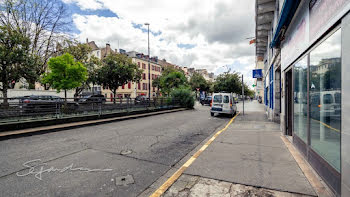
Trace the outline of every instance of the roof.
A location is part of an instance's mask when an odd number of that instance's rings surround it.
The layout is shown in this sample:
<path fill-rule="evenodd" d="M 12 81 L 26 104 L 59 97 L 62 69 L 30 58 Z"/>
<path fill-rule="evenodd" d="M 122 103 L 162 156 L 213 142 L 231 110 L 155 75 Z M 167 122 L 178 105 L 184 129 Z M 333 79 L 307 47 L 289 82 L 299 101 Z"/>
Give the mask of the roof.
<path fill-rule="evenodd" d="M 93 50 L 98 50 L 99 49 L 97 45 L 96 45 L 94 41 L 89 42 L 87 43 L 91 48 Z"/>

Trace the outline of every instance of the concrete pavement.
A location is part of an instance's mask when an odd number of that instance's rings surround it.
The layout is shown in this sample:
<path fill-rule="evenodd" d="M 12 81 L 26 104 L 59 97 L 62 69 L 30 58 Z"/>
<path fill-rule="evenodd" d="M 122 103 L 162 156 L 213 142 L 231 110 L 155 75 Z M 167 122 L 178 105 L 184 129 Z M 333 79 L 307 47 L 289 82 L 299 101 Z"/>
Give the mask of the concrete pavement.
<path fill-rule="evenodd" d="M 263 110 L 264 106 L 255 101 L 251 102 L 247 101 L 245 107 L 245 115 L 240 114 L 232 124 L 212 142 L 184 172 L 180 177 L 166 192 L 163 196 L 299 196 L 303 195 L 308 196 L 315 196 L 316 194 L 314 190 L 283 142 L 280 137 L 279 125 L 268 121 L 267 120 Z M 242 109 L 241 103 L 237 108 Z"/>

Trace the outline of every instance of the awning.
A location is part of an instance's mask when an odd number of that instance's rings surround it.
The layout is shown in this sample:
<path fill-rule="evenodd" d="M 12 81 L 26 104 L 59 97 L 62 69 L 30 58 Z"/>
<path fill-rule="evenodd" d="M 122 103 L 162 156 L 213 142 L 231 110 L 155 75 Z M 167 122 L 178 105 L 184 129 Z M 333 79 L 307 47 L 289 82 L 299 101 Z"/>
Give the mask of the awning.
<path fill-rule="evenodd" d="M 283 34 L 288 27 L 299 5 L 300 1 L 301 0 L 285 0 L 283 5 L 279 19 L 278 24 L 276 28 L 272 39 L 270 44 L 270 48 L 272 48 L 280 44 L 280 39 L 282 31 L 282 29 L 284 29 Z"/>

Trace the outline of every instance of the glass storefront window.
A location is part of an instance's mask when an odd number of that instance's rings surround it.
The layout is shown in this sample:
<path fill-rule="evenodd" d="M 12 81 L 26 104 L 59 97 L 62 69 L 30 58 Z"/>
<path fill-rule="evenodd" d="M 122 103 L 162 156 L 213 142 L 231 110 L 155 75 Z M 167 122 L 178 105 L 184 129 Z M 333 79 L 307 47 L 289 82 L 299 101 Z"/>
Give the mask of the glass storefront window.
<path fill-rule="evenodd" d="M 340 140 L 341 118 L 341 30 L 339 29 L 310 53 L 310 114 L 310 124 L 311 148 L 315 151 L 339 172 L 340 170 Z"/>
<path fill-rule="evenodd" d="M 307 57 L 305 57 L 294 65 L 294 94 L 293 98 L 294 102 L 294 116 L 293 114 L 294 120 L 293 124 L 294 134 L 295 134 L 299 137 L 306 143 L 307 143 L 307 130 L 308 126 L 307 117 Z"/>

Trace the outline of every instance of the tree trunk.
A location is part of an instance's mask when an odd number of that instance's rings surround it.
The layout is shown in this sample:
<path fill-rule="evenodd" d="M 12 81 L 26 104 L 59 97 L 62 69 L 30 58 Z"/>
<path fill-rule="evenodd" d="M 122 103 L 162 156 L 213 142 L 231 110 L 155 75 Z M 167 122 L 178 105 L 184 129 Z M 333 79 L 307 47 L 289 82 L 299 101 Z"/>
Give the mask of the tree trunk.
<path fill-rule="evenodd" d="M 116 89 L 114 89 L 113 92 L 113 104 L 116 104 Z"/>
<path fill-rule="evenodd" d="M 67 103 L 67 90 L 64 90 L 65 96 L 65 106 Z"/>
<path fill-rule="evenodd" d="M 8 101 L 7 95 L 8 87 L 5 85 L 3 85 L 3 90 L 2 88 L 3 96 L 3 107 L 8 107 L 9 106 Z"/>
<path fill-rule="evenodd" d="M 92 93 L 94 96 L 94 85 L 96 84 L 92 83 L 93 84 L 92 87 Z"/>
<path fill-rule="evenodd" d="M 32 80 L 28 79 L 27 81 L 29 85 L 28 89 L 35 89 L 35 80 Z"/>

